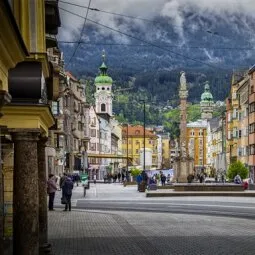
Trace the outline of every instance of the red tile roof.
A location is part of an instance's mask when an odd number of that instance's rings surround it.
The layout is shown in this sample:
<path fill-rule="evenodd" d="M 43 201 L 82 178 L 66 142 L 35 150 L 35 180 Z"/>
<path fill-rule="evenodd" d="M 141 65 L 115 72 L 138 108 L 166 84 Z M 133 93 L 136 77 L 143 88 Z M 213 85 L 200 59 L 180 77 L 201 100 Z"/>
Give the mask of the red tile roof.
<path fill-rule="evenodd" d="M 72 79 L 72 80 L 77 81 L 79 81 L 70 73 L 72 72 L 66 71 L 66 75 Z"/>
<path fill-rule="evenodd" d="M 143 137 L 144 133 L 144 127 L 140 125 L 133 126 L 129 125 L 128 124 L 128 136 L 131 137 L 131 136 L 134 137 Z M 145 129 L 145 135 L 146 137 L 157 138 L 157 137 L 152 131 Z M 125 136 L 127 135 L 127 126 L 125 125 L 123 125 L 122 128 L 122 135 Z"/>

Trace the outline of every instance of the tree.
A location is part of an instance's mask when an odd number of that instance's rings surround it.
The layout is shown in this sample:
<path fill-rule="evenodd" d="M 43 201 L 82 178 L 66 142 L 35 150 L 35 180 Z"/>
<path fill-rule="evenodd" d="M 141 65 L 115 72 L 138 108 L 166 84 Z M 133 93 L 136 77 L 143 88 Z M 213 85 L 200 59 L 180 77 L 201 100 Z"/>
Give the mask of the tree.
<path fill-rule="evenodd" d="M 229 179 L 233 180 L 234 178 L 237 174 L 240 175 L 241 178 L 244 179 L 248 177 L 248 170 L 241 161 L 237 161 L 231 164 L 230 165 L 227 172 L 227 175 Z"/>
<path fill-rule="evenodd" d="M 131 174 L 133 177 L 137 177 L 140 173 L 141 174 L 142 171 L 138 169 L 134 168 L 132 169 L 131 170 Z"/>

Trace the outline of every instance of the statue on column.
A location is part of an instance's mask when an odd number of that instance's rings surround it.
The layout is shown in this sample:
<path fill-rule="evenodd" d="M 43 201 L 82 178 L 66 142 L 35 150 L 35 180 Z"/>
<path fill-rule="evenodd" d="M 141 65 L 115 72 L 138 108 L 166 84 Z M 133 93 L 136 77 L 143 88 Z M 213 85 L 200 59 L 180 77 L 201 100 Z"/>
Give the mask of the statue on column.
<path fill-rule="evenodd" d="M 180 79 L 180 89 L 182 90 L 186 90 L 187 86 L 186 85 L 186 78 L 185 73 L 186 72 L 182 71 L 179 73 L 181 74 Z"/>

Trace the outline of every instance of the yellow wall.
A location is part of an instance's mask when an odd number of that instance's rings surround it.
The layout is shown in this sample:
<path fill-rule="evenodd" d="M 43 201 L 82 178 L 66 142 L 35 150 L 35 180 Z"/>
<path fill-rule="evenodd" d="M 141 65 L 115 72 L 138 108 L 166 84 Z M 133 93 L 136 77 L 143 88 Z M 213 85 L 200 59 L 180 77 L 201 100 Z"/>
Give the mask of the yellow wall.
<path fill-rule="evenodd" d="M 170 167 L 170 143 L 169 145 L 170 141 L 169 138 L 163 138 L 162 141 L 162 162 L 165 166 L 166 167 Z"/>
<path fill-rule="evenodd" d="M 132 157 L 133 158 L 132 163 L 132 165 L 140 165 L 140 149 L 143 148 L 144 148 L 143 143 L 144 139 L 141 135 L 141 137 L 133 137 L 129 136 L 128 139 L 128 156 Z M 157 139 L 154 139 L 146 137 L 145 140 L 145 148 L 153 149 L 152 150 L 152 164 L 155 165 L 153 164 L 157 165 L 157 148 L 156 150 L 157 143 Z M 126 137 L 123 137 L 122 142 L 122 151 L 124 156 L 127 155 L 127 148 Z"/>
<path fill-rule="evenodd" d="M 207 133 L 206 132 L 206 128 L 198 127 L 193 127 L 195 128 L 189 127 L 187 127 L 187 151 L 188 151 L 190 156 L 193 156 L 194 160 L 194 166 L 205 166 L 206 164 L 206 137 Z M 191 148 L 190 150 L 189 145 L 191 141 L 192 138 L 194 141 L 194 155 L 192 155 Z M 200 145 L 200 141 L 202 141 L 201 148 Z M 202 148 L 202 150 L 199 149 Z M 193 134 L 194 132 L 194 136 Z"/>

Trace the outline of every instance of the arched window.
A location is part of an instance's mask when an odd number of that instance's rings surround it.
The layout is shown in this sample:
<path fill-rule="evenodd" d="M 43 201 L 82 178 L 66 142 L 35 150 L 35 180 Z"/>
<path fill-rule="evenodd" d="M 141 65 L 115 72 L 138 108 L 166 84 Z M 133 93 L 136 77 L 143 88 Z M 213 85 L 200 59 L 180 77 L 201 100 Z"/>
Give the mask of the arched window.
<path fill-rule="evenodd" d="M 106 111 L 106 105 L 105 104 L 101 104 L 101 111 L 104 112 Z"/>

